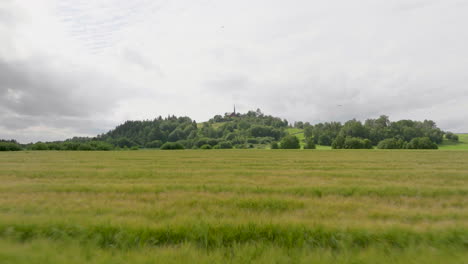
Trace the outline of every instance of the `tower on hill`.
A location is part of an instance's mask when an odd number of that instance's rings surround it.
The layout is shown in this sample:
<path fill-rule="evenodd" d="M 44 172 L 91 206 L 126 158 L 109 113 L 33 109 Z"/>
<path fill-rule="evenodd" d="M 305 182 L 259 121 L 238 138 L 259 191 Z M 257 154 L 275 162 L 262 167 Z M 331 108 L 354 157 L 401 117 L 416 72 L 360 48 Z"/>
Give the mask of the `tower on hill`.
<path fill-rule="evenodd" d="M 234 105 L 233 111 L 230 116 L 231 117 L 236 117 L 237 116 L 235 104 Z"/>

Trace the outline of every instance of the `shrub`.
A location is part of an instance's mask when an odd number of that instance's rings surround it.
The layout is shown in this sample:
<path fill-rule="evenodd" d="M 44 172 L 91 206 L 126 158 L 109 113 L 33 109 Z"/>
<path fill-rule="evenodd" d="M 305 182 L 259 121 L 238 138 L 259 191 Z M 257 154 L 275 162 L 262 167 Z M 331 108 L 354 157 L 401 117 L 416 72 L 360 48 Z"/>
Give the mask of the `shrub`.
<path fill-rule="evenodd" d="M 365 139 L 354 137 L 348 137 L 338 136 L 334 141 L 332 144 L 332 148 L 335 149 L 371 149 L 372 147 L 371 141 L 369 139 Z"/>
<path fill-rule="evenodd" d="M 195 145 L 200 148 L 204 145 L 208 144 L 209 145 L 213 147 L 219 143 L 219 141 L 218 139 L 210 138 L 201 138 L 196 141 L 195 140 Z"/>
<path fill-rule="evenodd" d="M 31 146 L 32 151 L 33 150 L 48 150 L 48 145 L 44 143 L 40 142 L 38 142 L 36 143 Z"/>
<path fill-rule="evenodd" d="M 419 138 L 415 138 L 410 141 L 407 146 L 408 149 L 438 149 L 438 145 L 431 141 L 429 137 L 417 137 Z"/>
<path fill-rule="evenodd" d="M 178 140 L 177 143 L 179 143 L 184 146 L 185 149 L 191 149 L 193 146 L 193 141 L 191 140 Z"/>
<path fill-rule="evenodd" d="M 314 141 L 313 138 L 307 138 L 305 141 L 304 149 L 316 149 L 316 146 Z"/>
<path fill-rule="evenodd" d="M 296 136 L 292 135 L 289 135 L 282 138 L 280 145 L 282 149 L 298 149 L 300 148 L 300 144 L 299 140 Z"/>
<path fill-rule="evenodd" d="M 366 149 L 371 149 L 373 148 L 371 140 L 370 140 L 366 138 L 366 139 L 363 140 L 365 150 Z"/>
<path fill-rule="evenodd" d="M 95 150 L 105 151 L 109 151 L 113 149 L 115 147 L 109 143 L 105 142 L 94 142 L 92 143 L 94 146 Z"/>
<path fill-rule="evenodd" d="M 445 135 L 446 139 L 451 140 L 453 135 L 455 135 L 451 132 L 447 132 Z"/>
<path fill-rule="evenodd" d="M 344 148 L 347 149 L 368 149 L 372 148 L 372 145 L 369 139 L 364 139 L 353 137 L 346 137 L 344 144 Z"/>
<path fill-rule="evenodd" d="M 331 135 L 323 134 L 319 136 L 318 143 L 319 145 L 330 146 L 332 144 L 332 140 L 330 136 Z"/>
<path fill-rule="evenodd" d="M 333 139 L 332 145 L 332 149 L 343 149 L 345 144 L 345 137 L 340 135 L 336 137 L 334 141 Z"/>
<path fill-rule="evenodd" d="M 50 144 L 46 144 L 48 145 L 48 149 L 51 150 L 62 150 L 63 148 L 61 144 L 57 143 L 48 143 Z"/>
<path fill-rule="evenodd" d="M 207 143 L 213 147 L 214 146 L 218 144 L 220 140 L 212 138 L 210 138 Z"/>
<path fill-rule="evenodd" d="M 87 143 L 91 146 L 91 148 L 90 150 L 94 150 L 107 151 L 111 150 L 115 147 L 111 144 L 106 142 L 100 141 L 91 141 Z M 86 149 L 88 150 L 90 149 Z"/>
<path fill-rule="evenodd" d="M 379 142 L 377 146 L 378 149 L 405 149 L 407 144 L 407 142 L 401 139 L 391 138 L 387 138 L 389 139 L 385 139 Z"/>
<path fill-rule="evenodd" d="M 83 151 L 87 151 L 94 150 L 92 146 L 90 144 L 86 143 L 81 143 L 78 148 L 78 150 Z"/>
<path fill-rule="evenodd" d="M 260 144 L 269 144 L 274 141 L 274 138 L 272 137 L 261 137 L 263 138 L 258 138 L 259 145 Z"/>
<path fill-rule="evenodd" d="M 181 144 L 176 142 L 167 142 L 165 143 L 161 146 L 162 151 L 163 150 L 183 150 L 184 148 L 185 147 Z"/>
<path fill-rule="evenodd" d="M 134 146 L 129 149 L 134 151 L 136 150 L 139 150 L 139 147 L 138 146 Z"/>
<path fill-rule="evenodd" d="M 247 138 L 247 143 L 254 144 L 258 144 L 258 140 L 255 138 L 249 138 L 248 140 Z"/>
<path fill-rule="evenodd" d="M 80 144 L 81 143 L 73 142 L 66 142 L 64 143 L 63 144 L 62 149 L 65 150 L 78 150 L 78 148 Z"/>
<path fill-rule="evenodd" d="M 281 136 L 282 135 L 282 131 L 278 129 L 269 126 L 259 125 L 253 125 L 249 130 L 252 137 L 272 137 L 276 139 L 279 139 Z"/>
<path fill-rule="evenodd" d="M 241 136 L 238 136 L 236 137 L 232 140 L 230 141 L 234 144 L 237 145 L 241 144 L 245 144 L 246 142 L 245 138 Z"/>
<path fill-rule="evenodd" d="M 232 147 L 233 147 L 231 142 L 229 141 L 221 141 L 223 142 L 219 142 L 218 145 L 215 146 L 218 146 L 219 149 L 232 149 Z"/>
<path fill-rule="evenodd" d="M 277 142 L 272 142 L 271 145 L 271 149 L 279 149 L 279 146 Z"/>
<path fill-rule="evenodd" d="M 114 144 L 122 148 L 126 147 L 128 148 L 133 146 L 137 144 L 131 140 L 125 137 L 122 137 L 115 140 Z"/>
<path fill-rule="evenodd" d="M 21 150 L 21 149 L 20 145 L 14 142 L 0 142 L 0 151 L 17 151 Z"/>
<path fill-rule="evenodd" d="M 204 150 L 208 149 L 212 149 L 212 146 L 208 144 L 206 144 L 202 146 L 201 145 L 200 149 L 206 149 Z"/>
<path fill-rule="evenodd" d="M 163 144 L 164 143 L 160 140 L 155 140 L 153 141 L 152 141 L 146 144 L 146 147 L 149 148 L 160 148 Z"/>
<path fill-rule="evenodd" d="M 236 133 L 230 132 L 226 134 L 225 139 L 228 140 L 233 140 L 239 135 Z"/>
<path fill-rule="evenodd" d="M 455 134 L 451 132 L 447 132 L 445 135 L 446 139 L 457 142 L 459 139 L 458 135 Z"/>

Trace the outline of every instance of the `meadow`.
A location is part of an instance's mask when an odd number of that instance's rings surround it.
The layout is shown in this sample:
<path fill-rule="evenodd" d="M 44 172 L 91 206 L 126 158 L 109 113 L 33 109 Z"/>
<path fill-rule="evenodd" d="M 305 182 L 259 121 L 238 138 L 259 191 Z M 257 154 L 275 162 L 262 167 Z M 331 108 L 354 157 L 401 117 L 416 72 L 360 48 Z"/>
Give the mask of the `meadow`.
<path fill-rule="evenodd" d="M 439 145 L 439 149 L 448 150 L 468 150 L 468 134 L 457 134 L 458 138 L 459 136 L 459 140 L 458 142 L 454 142 L 446 139 Z"/>
<path fill-rule="evenodd" d="M 0 263 L 251 263 L 465 263 L 468 258 L 468 151 L 451 150 L 244 150 L 141 151 L 84 152 L 26 151 L 0 154 Z"/>

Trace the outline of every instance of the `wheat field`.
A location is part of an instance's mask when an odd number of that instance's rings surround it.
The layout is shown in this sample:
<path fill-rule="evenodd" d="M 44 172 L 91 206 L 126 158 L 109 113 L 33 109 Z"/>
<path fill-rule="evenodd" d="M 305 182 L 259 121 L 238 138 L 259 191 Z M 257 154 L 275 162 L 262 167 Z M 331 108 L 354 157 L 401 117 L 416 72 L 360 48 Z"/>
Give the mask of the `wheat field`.
<path fill-rule="evenodd" d="M 143 151 L 84 152 L 36 152 L 0 153 L 0 259 L 2 263 L 182 263 L 190 262 L 205 263 L 376 263 L 466 263 L 468 256 L 468 151 L 452 151 L 302 150 L 221 150 Z"/>

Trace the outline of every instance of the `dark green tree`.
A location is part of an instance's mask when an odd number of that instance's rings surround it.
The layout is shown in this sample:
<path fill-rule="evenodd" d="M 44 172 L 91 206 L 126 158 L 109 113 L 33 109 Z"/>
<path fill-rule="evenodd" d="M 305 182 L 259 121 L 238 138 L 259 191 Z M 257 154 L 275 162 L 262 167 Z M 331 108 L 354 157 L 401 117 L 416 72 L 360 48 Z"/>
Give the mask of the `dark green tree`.
<path fill-rule="evenodd" d="M 287 135 L 281 139 L 280 146 L 283 149 L 300 149 L 300 144 L 299 140 L 296 136 L 292 135 Z"/>
<path fill-rule="evenodd" d="M 306 138 L 305 141 L 304 149 L 316 149 L 316 146 L 314 141 L 313 138 Z"/>

